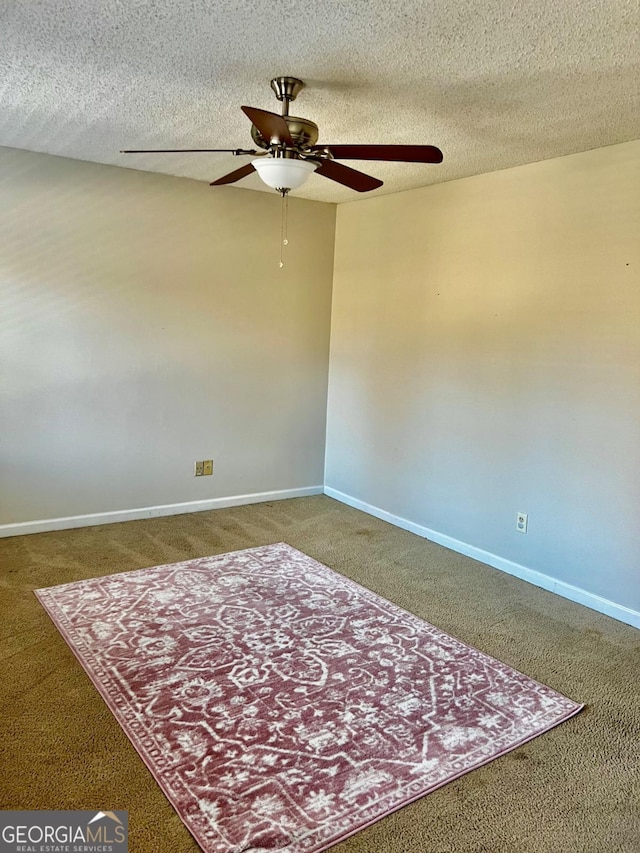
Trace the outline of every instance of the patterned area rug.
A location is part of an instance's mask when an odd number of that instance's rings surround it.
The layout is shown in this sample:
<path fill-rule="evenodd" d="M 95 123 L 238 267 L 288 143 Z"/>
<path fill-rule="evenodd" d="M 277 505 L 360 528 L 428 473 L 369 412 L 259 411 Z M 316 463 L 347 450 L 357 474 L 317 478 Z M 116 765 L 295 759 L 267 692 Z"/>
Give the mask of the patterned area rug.
<path fill-rule="evenodd" d="M 35 592 L 193 836 L 207 853 L 318 853 L 415 799 L 513 749 L 576 714 L 582 706 L 446 634 L 287 545 L 278 544 L 67 584 Z"/>

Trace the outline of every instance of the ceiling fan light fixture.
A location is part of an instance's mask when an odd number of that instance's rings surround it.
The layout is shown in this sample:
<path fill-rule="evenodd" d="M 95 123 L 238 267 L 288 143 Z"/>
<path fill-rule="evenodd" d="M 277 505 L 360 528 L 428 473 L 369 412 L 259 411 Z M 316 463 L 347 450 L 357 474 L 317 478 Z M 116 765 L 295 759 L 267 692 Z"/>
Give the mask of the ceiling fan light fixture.
<path fill-rule="evenodd" d="M 344 160 L 375 160 L 398 163 L 440 163 L 444 159 L 441 150 L 434 145 L 394 144 L 316 144 L 319 135 L 318 126 L 308 119 L 289 115 L 289 106 L 304 86 L 304 82 L 295 77 L 281 76 L 272 79 L 271 85 L 276 97 L 282 104 L 282 115 L 262 109 L 244 105 L 241 110 L 251 122 L 251 136 L 258 148 L 264 152 L 261 157 L 211 182 L 210 186 L 233 184 L 257 171 L 262 181 L 285 197 L 291 189 L 297 189 L 305 183 L 310 173 L 314 171 L 321 176 L 358 192 L 370 192 L 383 186 L 383 181 L 337 161 Z M 121 153 L 134 154 L 154 153 L 223 152 L 239 155 L 254 155 L 259 152 L 253 149 L 236 148 L 232 149 L 149 149 L 126 150 Z"/>
<path fill-rule="evenodd" d="M 278 190 L 285 189 L 291 190 L 299 188 L 305 183 L 311 173 L 316 170 L 318 164 L 305 160 L 290 158 L 257 158 L 251 162 L 264 183 L 270 187 Z"/>

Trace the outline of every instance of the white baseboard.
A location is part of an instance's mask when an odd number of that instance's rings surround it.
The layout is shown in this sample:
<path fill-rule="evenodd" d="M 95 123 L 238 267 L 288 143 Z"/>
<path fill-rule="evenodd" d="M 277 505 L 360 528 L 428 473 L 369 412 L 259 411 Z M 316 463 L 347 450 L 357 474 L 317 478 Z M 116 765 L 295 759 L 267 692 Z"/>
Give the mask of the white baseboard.
<path fill-rule="evenodd" d="M 120 522 L 204 511 L 277 500 L 323 494 L 323 485 L 309 487 L 240 495 L 156 506 L 74 516 L 0 525 L 0 538 Z"/>
<path fill-rule="evenodd" d="M 640 612 L 631 609 L 559 580 L 443 534 L 412 522 L 350 496 L 330 487 L 325 486 L 324 491 L 326 495 L 350 506 L 464 555 L 470 557 L 513 576 L 637 628 L 640 628 Z"/>

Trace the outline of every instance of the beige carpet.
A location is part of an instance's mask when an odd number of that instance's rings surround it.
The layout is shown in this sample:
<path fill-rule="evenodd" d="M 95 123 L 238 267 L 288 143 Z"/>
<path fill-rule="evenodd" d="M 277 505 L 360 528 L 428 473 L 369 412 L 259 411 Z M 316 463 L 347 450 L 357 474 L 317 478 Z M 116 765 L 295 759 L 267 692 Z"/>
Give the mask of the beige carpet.
<path fill-rule="evenodd" d="M 132 853 L 196 853 L 198 848 L 31 591 L 69 581 L 281 541 L 285 541 L 456 636 L 587 706 L 581 714 L 519 749 L 425 797 L 335 847 L 335 853 L 603 853 L 640 851 L 640 632 L 321 496 L 216 511 L 0 540 L 2 623 L 0 777 L 0 808 L 128 809 Z"/>

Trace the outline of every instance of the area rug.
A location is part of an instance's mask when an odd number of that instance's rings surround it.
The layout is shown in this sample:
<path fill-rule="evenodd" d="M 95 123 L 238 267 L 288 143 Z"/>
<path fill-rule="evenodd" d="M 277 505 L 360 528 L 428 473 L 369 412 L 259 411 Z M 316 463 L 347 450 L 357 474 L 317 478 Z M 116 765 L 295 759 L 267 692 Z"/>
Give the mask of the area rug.
<path fill-rule="evenodd" d="M 61 585 L 35 593 L 189 830 L 206 853 L 318 853 L 419 797 L 515 748 L 576 714 L 582 706 L 443 632 L 284 543 Z"/>

